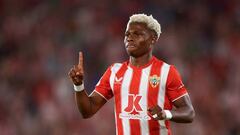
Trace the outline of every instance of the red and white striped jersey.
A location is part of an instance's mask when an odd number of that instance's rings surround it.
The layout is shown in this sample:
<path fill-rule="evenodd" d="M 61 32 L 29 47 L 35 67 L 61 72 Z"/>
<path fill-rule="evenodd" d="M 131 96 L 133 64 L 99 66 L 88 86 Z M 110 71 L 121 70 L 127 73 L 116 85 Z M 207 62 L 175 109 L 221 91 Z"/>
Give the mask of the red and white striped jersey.
<path fill-rule="evenodd" d="M 158 59 L 153 56 L 149 63 L 144 66 L 140 67 L 135 67 L 128 62 L 114 64 L 108 68 L 96 86 L 94 91 L 100 95 L 105 99 L 108 100 L 114 96 L 115 106 L 115 113 L 116 131 L 117 135 L 171 135 L 170 125 L 168 120 L 161 120 L 159 121 L 153 120 L 147 110 L 149 108 L 158 105 L 162 108 L 168 110 L 172 110 L 172 102 L 187 94 L 187 91 L 182 82 L 179 74 L 173 65 L 169 65 Z"/>

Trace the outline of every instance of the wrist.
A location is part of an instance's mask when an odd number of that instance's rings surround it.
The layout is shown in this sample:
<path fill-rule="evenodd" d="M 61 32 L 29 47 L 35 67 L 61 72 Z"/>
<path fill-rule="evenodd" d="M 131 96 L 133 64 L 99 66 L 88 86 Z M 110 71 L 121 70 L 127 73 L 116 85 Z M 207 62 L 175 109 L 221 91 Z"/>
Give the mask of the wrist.
<path fill-rule="evenodd" d="M 74 88 L 75 93 L 76 92 L 80 92 L 84 90 L 84 83 L 80 84 L 82 85 L 77 85 L 73 84 Z"/>
<path fill-rule="evenodd" d="M 166 118 L 165 116 L 165 119 L 168 120 L 172 119 L 172 117 L 173 117 L 171 112 L 169 111 L 171 110 L 164 110 Z"/>

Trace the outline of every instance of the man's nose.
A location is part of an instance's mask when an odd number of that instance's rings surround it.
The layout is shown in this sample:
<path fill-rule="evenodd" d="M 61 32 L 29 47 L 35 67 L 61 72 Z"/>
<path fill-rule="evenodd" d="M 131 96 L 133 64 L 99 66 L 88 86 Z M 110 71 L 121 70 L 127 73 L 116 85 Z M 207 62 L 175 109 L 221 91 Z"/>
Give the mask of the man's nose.
<path fill-rule="evenodd" d="M 134 40 L 133 39 L 131 35 L 127 36 L 126 40 L 129 42 Z"/>

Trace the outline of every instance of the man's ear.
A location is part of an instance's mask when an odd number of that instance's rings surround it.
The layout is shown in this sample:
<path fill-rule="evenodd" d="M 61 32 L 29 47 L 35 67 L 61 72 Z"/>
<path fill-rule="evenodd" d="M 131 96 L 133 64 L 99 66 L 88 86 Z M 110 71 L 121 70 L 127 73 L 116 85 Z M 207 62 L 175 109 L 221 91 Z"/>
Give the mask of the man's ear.
<path fill-rule="evenodd" d="M 157 42 L 157 36 L 155 35 L 153 35 L 151 43 L 154 44 Z"/>

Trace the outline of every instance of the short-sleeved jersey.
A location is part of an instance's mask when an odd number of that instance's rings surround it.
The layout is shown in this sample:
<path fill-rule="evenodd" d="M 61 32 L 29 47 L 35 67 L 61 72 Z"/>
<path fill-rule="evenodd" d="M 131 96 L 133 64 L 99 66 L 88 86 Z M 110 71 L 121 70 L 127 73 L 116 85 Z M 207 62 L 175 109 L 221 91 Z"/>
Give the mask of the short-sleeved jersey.
<path fill-rule="evenodd" d="M 116 131 L 117 135 L 171 135 L 170 125 L 168 120 L 161 120 L 157 121 L 152 119 L 152 116 L 148 113 L 147 109 L 154 106 L 158 105 L 162 108 L 167 110 L 171 110 L 174 101 L 178 99 L 187 94 L 187 91 L 182 82 L 179 74 L 174 66 L 169 65 L 162 61 L 157 59 L 156 57 L 152 57 L 148 64 L 141 67 L 136 67 L 132 65 L 127 61 L 123 63 L 116 63 L 109 67 L 97 84 L 94 91 L 100 95 L 105 99 L 108 100 L 114 97 L 115 105 L 115 113 Z"/>

